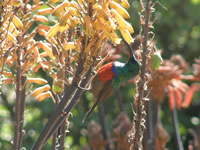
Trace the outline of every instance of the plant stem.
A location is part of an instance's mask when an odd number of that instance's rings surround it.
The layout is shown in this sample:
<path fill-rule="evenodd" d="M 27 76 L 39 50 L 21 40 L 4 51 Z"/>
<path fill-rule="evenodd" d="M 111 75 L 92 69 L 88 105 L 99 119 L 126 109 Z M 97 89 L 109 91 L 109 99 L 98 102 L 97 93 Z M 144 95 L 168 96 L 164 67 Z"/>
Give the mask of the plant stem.
<path fill-rule="evenodd" d="M 32 150 L 40 150 L 46 142 L 47 141 L 49 137 L 51 137 L 54 133 L 60 126 L 67 116 L 68 114 L 74 106 L 75 106 L 84 90 L 80 88 L 76 89 L 76 86 L 73 85 L 78 85 L 78 81 L 76 79 L 75 82 L 77 84 L 71 84 L 67 89 L 61 101 L 58 106 L 57 106 L 55 111 L 51 116 L 42 132 L 37 140 L 34 144 L 32 148 Z M 87 84 L 91 76 L 91 68 L 87 73 L 86 77 L 85 78 L 81 83 L 80 85 L 81 87 L 85 87 Z M 71 99 L 68 104 L 65 102 L 69 100 L 72 94 L 73 96 Z M 74 96 L 73 94 L 75 90 L 76 90 Z M 66 109 L 65 107 L 66 105 Z"/>
<path fill-rule="evenodd" d="M 74 79 L 73 80 L 72 82 L 64 92 L 64 96 L 62 98 L 61 102 L 57 105 L 55 110 L 50 117 L 48 121 L 40 135 L 36 142 L 34 144 L 32 148 L 32 150 L 40 150 L 45 142 L 46 142 L 47 137 L 54 126 L 59 118 L 62 117 L 63 113 L 63 111 L 65 107 L 68 103 L 69 100 L 75 91 L 79 82 L 81 79 L 81 74 L 83 70 L 83 63 L 81 59 L 79 63 L 80 64 L 78 64 Z M 82 53 L 81 52 L 80 55 L 80 59 L 82 55 Z"/>
<path fill-rule="evenodd" d="M 60 144 L 59 150 L 64 150 L 65 149 L 64 145 L 64 141 L 66 133 L 66 120 L 64 120 L 60 128 L 60 135 L 59 139 L 60 137 L 59 142 L 60 143 L 59 146 Z"/>
<path fill-rule="evenodd" d="M 25 87 L 21 90 L 20 105 L 20 121 L 21 119 L 20 124 L 20 133 L 19 146 L 19 148 L 22 142 L 23 132 L 24 117 L 24 113 L 25 103 L 26 92 L 26 88 Z M 21 83 L 21 87 L 25 84 L 26 80 L 26 76 L 24 75 L 22 75 Z"/>
<path fill-rule="evenodd" d="M 152 150 L 152 144 L 153 140 L 152 139 L 153 135 L 152 124 L 152 120 L 151 109 L 152 111 L 151 101 L 145 101 L 146 104 L 144 105 L 146 106 L 145 109 L 147 115 L 146 116 L 146 129 L 144 134 L 145 134 L 143 142 L 144 142 L 144 150 Z"/>
<path fill-rule="evenodd" d="M 15 122 L 14 126 L 15 124 L 14 129 L 14 150 L 19 150 L 20 148 L 19 139 L 21 138 L 20 135 L 20 120 L 21 122 L 20 117 L 20 100 L 21 94 L 20 90 L 21 86 L 20 87 L 21 83 L 20 85 L 21 81 L 21 70 L 19 66 L 17 67 L 16 82 L 16 97 L 15 112 Z"/>
<path fill-rule="evenodd" d="M 68 120 L 68 118 L 64 121 L 63 122 L 60 128 L 59 143 L 59 150 L 64 150 L 64 141 L 66 134 L 66 125 L 68 124 L 66 124 Z M 70 62 L 70 55 L 68 50 L 66 53 L 68 57 L 65 58 L 65 66 L 64 64 L 65 68 L 65 82 L 68 82 L 69 76 L 68 72 L 66 71 L 71 67 L 69 66 Z M 68 43 L 71 39 L 71 34 L 69 34 L 69 35 L 68 39 L 69 37 Z M 64 87 L 65 91 L 67 89 L 67 85 L 65 85 Z"/>
<path fill-rule="evenodd" d="M 155 108 L 153 109 L 155 110 L 154 115 L 154 125 L 159 124 L 160 124 L 160 103 L 156 101 L 154 103 Z"/>
<path fill-rule="evenodd" d="M 52 114 L 44 128 L 36 142 L 34 144 L 32 148 L 32 150 L 40 150 L 42 147 L 44 143 L 45 142 L 48 135 L 51 130 L 56 123 L 57 120 L 62 116 L 64 107 L 66 106 L 66 101 L 68 101 L 68 100 L 74 92 L 76 88 L 75 86 L 71 85 L 69 85 L 68 90 L 67 88 L 66 92 L 63 97 L 61 102 L 60 103 L 56 108 L 56 109 Z"/>
<path fill-rule="evenodd" d="M 104 109 L 103 104 L 99 104 L 101 105 L 98 105 L 98 109 L 99 119 L 102 131 L 103 136 L 105 141 L 108 141 L 108 145 L 104 148 L 107 150 L 109 149 L 110 142 L 109 141 L 108 134 L 106 128 L 105 120 L 104 113 Z"/>
<path fill-rule="evenodd" d="M 99 104 L 101 105 L 98 105 L 98 109 L 99 119 L 101 126 L 103 135 L 105 140 L 109 139 L 108 138 L 106 127 L 105 123 L 104 112 L 103 104 Z"/>
<path fill-rule="evenodd" d="M 45 142 L 46 142 L 55 131 L 59 127 L 69 114 L 69 113 L 74 106 L 78 103 L 79 98 L 82 94 L 84 91 L 84 90 L 79 88 L 75 93 L 73 97 L 71 99 L 69 103 L 66 107 L 64 111 L 63 110 L 63 115 L 59 118 L 54 126 L 51 130 Z M 91 75 L 91 71 L 90 73 L 91 69 L 87 74 L 85 78 L 81 83 L 81 85 L 80 83 L 81 87 L 85 87 L 92 76 Z"/>
<path fill-rule="evenodd" d="M 23 134 L 22 135 L 23 130 L 24 114 L 25 96 L 25 85 L 23 89 L 22 88 L 25 83 L 26 79 L 27 78 L 23 75 L 22 74 L 21 65 L 20 54 L 20 50 L 17 51 L 18 58 L 16 63 L 17 63 L 16 83 L 16 96 L 15 113 L 15 117 L 14 134 L 14 150 L 20 150 L 20 147 L 22 142 L 22 138 Z"/>
<path fill-rule="evenodd" d="M 180 135 L 178 127 L 177 114 L 176 108 L 174 106 L 174 110 L 173 108 L 172 112 L 173 126 L 175 134 L 176 144 L 176 149 L 179 150 L 183 150 L 183 146 Z"/>
<path fill-rule="evenodd" d="M 52 150 L 56 150 L 56 144 L 57 136 L 58 132 L 55 132 L 52 139 L 52 144 L 51 148 Z"/>
<path fill-rule="evenodd" d="M 141 69 L 140 80 L 138 84 L 139 95 L 137 103 L 136 112 L 135 132 L 135 136 L 133 142 L 133 150 L 137 150 L 142 149 L 142 145 L 141 142 L 143 134 L 142 127 L 142 115 L 144 114 L 143 105 L 144 92 L 146 79 L 145 78 L 146 68 L 147 56 L 148 52 L 147 45 L 148 36 L 149 28 L 150 8 L 150 6 L 151 0 L 147 0 L 146 2 L 145 13 L 145 18 L 144 31 L 144 35 L 142 43 L 143 50 L 142 57 L 142 64 Z"/>

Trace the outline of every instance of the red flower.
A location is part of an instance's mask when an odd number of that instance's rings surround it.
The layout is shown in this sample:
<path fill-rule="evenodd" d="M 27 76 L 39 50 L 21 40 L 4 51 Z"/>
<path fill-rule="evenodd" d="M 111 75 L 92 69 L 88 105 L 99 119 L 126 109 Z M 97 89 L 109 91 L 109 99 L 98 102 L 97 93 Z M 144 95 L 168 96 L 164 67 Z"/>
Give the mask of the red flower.
<path fill-rule="evenodd" d="M 177 109 L 179 109 L 182 107 L 188 107 L 191 102 L 194 91 L 194 87 L 192 86 L 190 87 L 182 81 L 183 77 L 182 73 L 184 72 L 187 67 L 187 65 L 184 60 L 179 54 L 178 56 L 174 56 L 169 60 L 165 60 L 161 66 L 160 65 L 159 69 L 153 72 L 149 83 L 149 86 L 152 90 L 152 95 L 153 99 L 159 101 L 159 104 L 163 100 L 166 93 L 168 93 L 169 108 L 172 110 L 176 104 Z"/>

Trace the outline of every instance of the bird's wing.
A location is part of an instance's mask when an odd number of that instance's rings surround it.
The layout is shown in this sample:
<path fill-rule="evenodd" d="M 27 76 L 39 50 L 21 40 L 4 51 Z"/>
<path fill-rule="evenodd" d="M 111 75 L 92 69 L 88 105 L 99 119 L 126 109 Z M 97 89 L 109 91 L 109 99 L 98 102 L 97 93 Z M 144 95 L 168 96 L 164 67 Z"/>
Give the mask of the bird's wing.
<path fill-rule="evenodd" d="M 92 82 L 92 86 L 90 91 L 91 91 L 94 97 L 98 97 L 98 93 L 100 93 L 100 92 L 103 87 L 105 83 L 106 82 L 103 82 L 99 81 L 98 77 L 96 76 L 95 76 Z"/>
<path fill-rule="evenodd" d="M 104 101 L 113 94 L 112 87 L 111 89 L 112 80 L 109 80 L 109 81 L 103 84 L 101 83 L 103 82 L 99 82 L 99 84 L 96 83 L 96 86 L 101 86 L 101 88 L 99 87 L 94 87 L 94 84 L 92 85 L 93 87 L 92 86 L 93 92 L 94 90 L 93 96 L 95 100 L 93 105 L 89 110 L 84 117 L 83 121 L 81 122 L 84 122 L 95 108 L 96 106 Z M 95 90 L 96 88 L 96 92 Z"/>
<path fill-rule="evenodd" d="M 110 63 L 103 65 L 99 70 L 97 74 L 97 76 L 98 80 L 102 82 L 106 82 L 110 80 L 114 77 L 113 66 L 113 62 L 110 62 Z"/>

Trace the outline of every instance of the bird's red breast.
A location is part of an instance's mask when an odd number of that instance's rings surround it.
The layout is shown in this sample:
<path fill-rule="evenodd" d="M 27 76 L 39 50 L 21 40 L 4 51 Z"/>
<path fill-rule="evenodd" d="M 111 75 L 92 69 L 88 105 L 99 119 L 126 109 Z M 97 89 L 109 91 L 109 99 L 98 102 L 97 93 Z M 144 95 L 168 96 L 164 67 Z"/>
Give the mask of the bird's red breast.
<path fill-rule="evenodd" d="M 98 79 L 103 82 L 107 82 L 108 80 L 113 79 L 111 78 L 115 75 L 114 74 L 112 71 L 112 67 L 113 63 L 111 61 L 110 63 L 103 65 L 100 69 L 97 74 Z"/>

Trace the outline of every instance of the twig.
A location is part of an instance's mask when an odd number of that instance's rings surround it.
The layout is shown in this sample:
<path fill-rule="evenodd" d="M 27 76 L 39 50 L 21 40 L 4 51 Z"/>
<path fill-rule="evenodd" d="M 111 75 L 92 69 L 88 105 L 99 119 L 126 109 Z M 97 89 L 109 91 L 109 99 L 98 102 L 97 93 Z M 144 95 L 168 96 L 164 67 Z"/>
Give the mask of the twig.
<path fill-rule="evenodd" d="M 142 149 L 142 145 L 141 143 L 143 136 L 142 126 L 143 128 L 144 126 L 143 118 L 144 119 L 142 115 L 144 115 L 143 104 L 144 92 L 146 81 L 145 77 L 146 69 L 147 56 L 148 52 L 147 45 L 148 36 L 149 28 L 150 8 L 150 6 L 151 0 L 147 0 L 146 2 L 145 11 L 145 18 L 144 31 L 144 35 L 142 45 L 143 49 L 142 58 L 142 65 L 141 69 L 140 80 L 138 84 L 139 95 L 137 103 L 135 121 L 135 134 L 133 142 L 133 150 L 138 150 Z M 140 1 L 142 9 L 144 9 L 142 0 Z"/>

